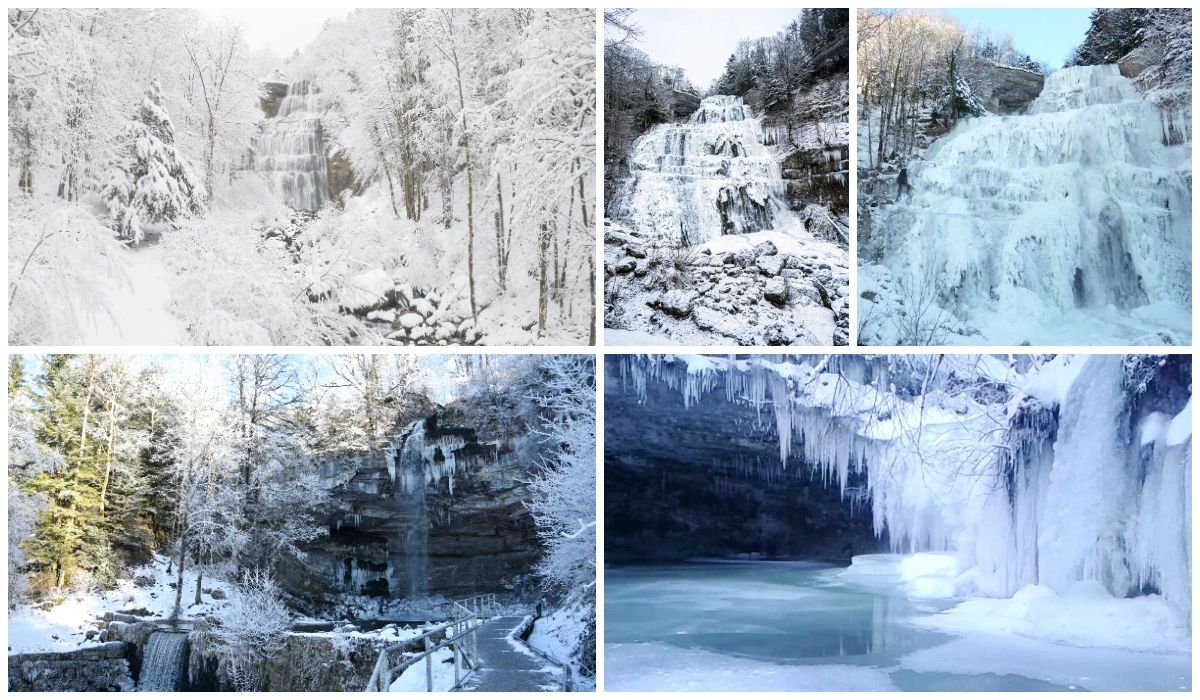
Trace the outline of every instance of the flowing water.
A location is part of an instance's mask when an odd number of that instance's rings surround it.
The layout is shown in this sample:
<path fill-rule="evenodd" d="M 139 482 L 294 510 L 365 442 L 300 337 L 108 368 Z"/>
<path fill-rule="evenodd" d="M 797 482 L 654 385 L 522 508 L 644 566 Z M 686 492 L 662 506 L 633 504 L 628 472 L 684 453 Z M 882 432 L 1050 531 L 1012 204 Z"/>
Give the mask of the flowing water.
<path fill-rule="evenodd" d="M 1070 326 L 1062 318 L 1103 314 L 1109 327 L 1115 319 L 1128 319 L 1130 339 L 1164 327 L 1183 341 L 1190 337 L 1191 220 L 1189 146 L 1167 147 L 1162 116 L 1113 65 L 1064 68 L 1049 77 L 1027 114 L 966 119 L 907 167 L 912 190 L 876 215 L 868 256 L 877 258 L 897 277 L 936 288 L 938 305 L 1004 343 L 1038 338 Z"/>
<path fill-rule="evenodd" d="M 912 623 L 954 605 L 958 601 L 912 601 L 890 582 L 875 583 L 846 579 L 843 568 L 824 564 L 759 562 L 668 565 L 606 569 L 605 574 L 606 688 L 613 690 L 714 689 L 805 690 L 958 690 L 962 691 L 1108 689 L 1173 689 L 1188 672 L 1191 660 L 1173 657 L 1164 661 L 1150 655 L 1116 650 L 1080 649 L 1009 636 L 981 634 L 961 637 L 928 630 Z"/>
<path fill-rule="evenodd" d="M 627 221 L 644 236 L 670 241 L 680 246 L 696 245 L 725 234 L 739 234 L 771 229 L 784 208 L 779 201 L 784 189 L 780 165 L 767 149 L 760 121 L 740 97 L 717 95 L 705 98 L 687 123 L 657 125 L 635 141 L 629 157 L 630 177 L 614 201 L 612 217 Z"/>
<path fill-rule="evenodd" d="M 188 636 L 186 632 L 158 631 L 152 633 L 145 647 L 138 687 L 138 691 L 155 692 L 169 692 L 179 690 L 183 673 Z"/>
<path fill-rule="evenodd" d="M 267 174 L 272 188 L 285 204 L 295 209 L 314 211 L 329 199 L 328 171 L 321 126 L 321 106 L 319 90 L 306 79 L 290 84 L 275 116 L 266 122 L 256 145 L 256 169 Z"/>

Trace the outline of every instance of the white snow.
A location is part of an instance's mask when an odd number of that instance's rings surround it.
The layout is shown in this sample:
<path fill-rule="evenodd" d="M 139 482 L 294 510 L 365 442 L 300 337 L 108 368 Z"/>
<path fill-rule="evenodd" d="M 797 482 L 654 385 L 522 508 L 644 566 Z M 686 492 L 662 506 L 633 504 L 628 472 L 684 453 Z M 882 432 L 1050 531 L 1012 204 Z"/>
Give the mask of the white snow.
<path fill-rule="evenodd" d="M 454 688 L 453 652 L 449 649 L 441 649 L 431 653 L 432 663 L 432 692 L 448 692 Z M 421 660 L 408 668 L 398 677 L 394 680 L 389 688 L 389 692 L 428 692 L 429 686 L 427 660 Z M 461 672 L 465 678 L 466 670 Z"/>
<path fill-rule="evenodd" d="M 103 312 L 88 319 L 81 345 L 190 345 L 186 325 L 168 310 L 171 302 L 171 284 L 161 248 L 152 245 L 135 249 L 121 247 L 118 256 L 122 269 L 122 276 L 108 278 L 103 294 Z"/>

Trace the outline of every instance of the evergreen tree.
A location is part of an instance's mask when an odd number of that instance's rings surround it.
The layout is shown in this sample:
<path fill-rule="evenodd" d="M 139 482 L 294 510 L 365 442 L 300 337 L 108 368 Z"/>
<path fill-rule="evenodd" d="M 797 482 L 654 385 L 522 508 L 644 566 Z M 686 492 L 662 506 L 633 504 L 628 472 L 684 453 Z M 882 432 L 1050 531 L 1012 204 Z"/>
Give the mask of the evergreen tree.
<path fill-rule="evenodd" d="M 112 225 L 120 238 L 136 245 L 143 241 L 145 225 L 169 223 L 182 216 L 198 213 L 204 200 L 204 188 L 175 144 L 175 128 L 163 104 L 158 82 L 154 81 L 125 129 L 126 157 L 115 165 L 101 195 L 108 207 Z"/>
<path fill-rule="evenodd" d="M 1072 58 L 1068 61 L 1068 65 L 1097 65 L 1115 63 L 1139 44 L 1141 30 L 1147 26 L 1152 11 L 1145 8 L 1097 8 L 1090 14 L 1090 25 L 1084 40 L 1076 50 Z"/>

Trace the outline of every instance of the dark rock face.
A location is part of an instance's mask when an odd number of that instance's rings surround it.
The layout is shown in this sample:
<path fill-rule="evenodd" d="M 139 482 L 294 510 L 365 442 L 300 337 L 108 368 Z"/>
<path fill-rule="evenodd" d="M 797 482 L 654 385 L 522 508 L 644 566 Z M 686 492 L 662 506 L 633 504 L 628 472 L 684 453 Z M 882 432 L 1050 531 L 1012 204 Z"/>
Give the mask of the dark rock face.
<path fill-rule="evenodd" d="M 327 161 L 329 192 L 330 198 L 343 207 L 345 203 L 342 196 L 348 190 L 352 196 L 360 193 L 360 189 L 350 163 L 341 152 L 335 152 L 328 155 Z"/>
<path fill-rule="evenodd" d="M 839 559 L 881 550 L 884 546 L 873 535 L 869 503 L 843 501 L 836 486 L 829 486 L 793 458 L 786 471 L 780 467 L 778 443 L 768 423 L 775 419 L 767 412 L 759 419 L 753 408 L 727 403 L 718 388 L 685 411 L 681 395 L 658 381 L 648 380 L 646 402 L 640 404 L 631 381 L 622 382 L 619 355 L 606 358 L 605 409 L 605 557 L 608 562 L 685 559 L 706 556 L 719 557 L 755 552 L 771 557 Z"/>
<path fill-rule="evenodd" d="M 127 645 L 122 642 L 110 642 L 99 646 L 66 652 L 50 652 L 13 655 L 9 657 L 9 692 L 118 691 L 134 690 L 134 683 L 126 657 Z"/>
<path fill-rule="evenodd" d="M 786 183 L 786 195 L 790 207 L 799 211 L 806 203 L 815 202 L 823 205 L 834 211 L 848 211 L 849 149 L 848 144 L 814 148 L 797 149 L 784 159 L 782 175 Z"/>
<path fill-rule="evenodd" d="M 260 97 L 260 107 L 264 114 L 268 119 L 273 118 L 278 114 L 279 107 L 282 101 L 287 95 L 289 87 L 287 82 L 263 82 L 263 91 Z"/>
<path fill-rule="evenodd" d="M 1031 102 L 1041 93 L 1045 81 L 1045 77 L 1026 70 L 991 64 L 982 64 L 982 74 L 979 80 L 972 82 L 972 87 L 989 112 L 1000 114 L 1023 114 Z"/>
<path fill-rule="evenodd" d="M 330 535 L 308 545 L 306 562 L 288 562 L 280 568 L 281 585 L 292 594 L 320 605 L 342 595 L 400 598 L 430 594 L 452 598 L 487 592 L 501 592 L 517 578 L 529 572 L 541 553 L 532 519 L 522 503 L 530 494 L 525 484 L 537 461 L 526 444 L 481 442 L 474 429 L 450 411 L 439 411 L 409 427 L 397 440 L 394 460 L 384 451 L 339 455 L 321 466 L 323 476 L 330 480 L 334 504 L 325 514 Z"/>

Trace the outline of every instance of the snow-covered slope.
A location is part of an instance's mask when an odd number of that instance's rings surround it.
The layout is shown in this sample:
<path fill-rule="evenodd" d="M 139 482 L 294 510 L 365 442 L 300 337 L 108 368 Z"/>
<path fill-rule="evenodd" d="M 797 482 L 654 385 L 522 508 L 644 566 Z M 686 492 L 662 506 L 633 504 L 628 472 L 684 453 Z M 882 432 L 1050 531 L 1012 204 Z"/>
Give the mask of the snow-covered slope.
<path fill-rule="evenodd" d="M 873 216 L 872 248 L 861 253 L 880 264 L 861 267 L 860 291 L 868 292 L 860 311 L 863 343 L 1038 343 L 1069 344 L 1190 342 L 1191 266 L 1190 150 L 1164 146 L 1163 120 L 1154 104 L 1141 98 L 1115 65 L 1067 67 L 1048 78 L 1042 93 L 1023 116 L 968 118 L 907 167 L 911 190 Z M 903 312 L 906 322 L 891 322 Z"/>

